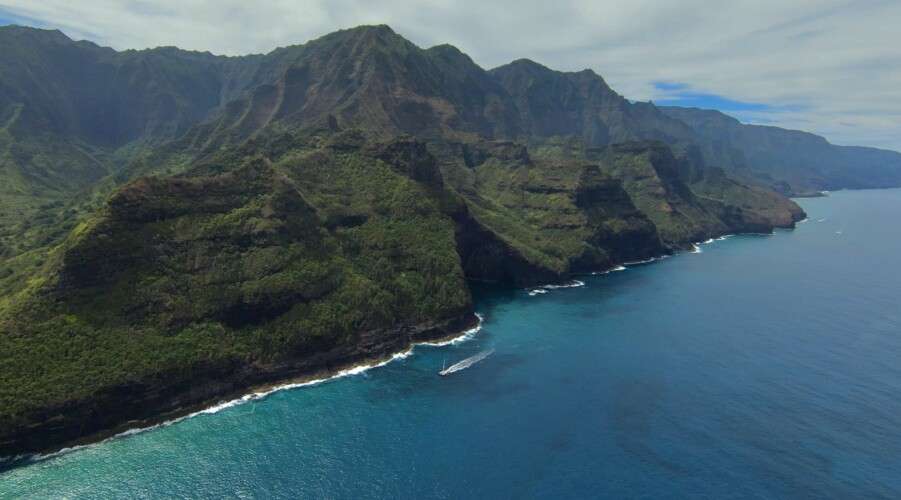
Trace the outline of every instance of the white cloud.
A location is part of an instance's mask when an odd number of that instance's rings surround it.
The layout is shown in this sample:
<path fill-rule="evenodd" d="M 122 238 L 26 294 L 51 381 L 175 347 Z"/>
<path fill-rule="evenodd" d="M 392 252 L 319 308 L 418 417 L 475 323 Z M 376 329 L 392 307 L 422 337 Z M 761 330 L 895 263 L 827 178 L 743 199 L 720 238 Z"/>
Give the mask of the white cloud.
<path fill-rule="evenodd" d="M 871 145 L 901 150 L 901 12 L 901 2 L 894 0 L 769 0 L 720 2 L 715 0 L 656 1 L 526 0 L 496 1 L 474 0 L 429 0 L 424 2 L 348 0 L 274 1 L 202 0 L 114 1 L 0 0 L 0 11 L 61 28 L 72 37 L 89 39 L 120 49 L 171 45 L 226 54 L 265 52 L 277 46 L 299 43 L 337 29 L 368 23 L 386 23 L 421 46 L 452 42 L 487 68 L 527 56 L 558 70 L 594 69 L 625 97 L 645 100 L 664 96 L 653 81 L 682 82 L 695 90 L 743 101 L 801 110 L 745 115 L 768 123 L 818 132 L 836 143 Z"/>

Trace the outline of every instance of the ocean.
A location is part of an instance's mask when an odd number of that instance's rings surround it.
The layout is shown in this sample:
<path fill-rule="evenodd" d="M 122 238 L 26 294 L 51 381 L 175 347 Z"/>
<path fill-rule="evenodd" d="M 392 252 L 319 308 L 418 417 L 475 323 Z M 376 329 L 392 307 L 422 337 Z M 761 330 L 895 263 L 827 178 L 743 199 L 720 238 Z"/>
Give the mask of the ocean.
<path fill-rule="evenodd" d="M 389 364 L 310 386 L 288 389 L 197 415 L 168 425 L 63 453 L 0 473 L 0 498 L 274 497 L 279 498 L 901 498 L 901 230 L 901 190 L 836 192 L 827 197 L 800 200 L 810 218 L 796 229 L 767 236 L 736 236 L 699 246 L 700 250 L 602 275 L 578 278 L 585 285 L 531 294 L 529 290 L 477 289 L 477 309 L 484 318 L 481 330 L 466 341 L 444 346 L 420 346 Z M 485 357 L 443 377 L 437 372 L 481 352 Z"/>

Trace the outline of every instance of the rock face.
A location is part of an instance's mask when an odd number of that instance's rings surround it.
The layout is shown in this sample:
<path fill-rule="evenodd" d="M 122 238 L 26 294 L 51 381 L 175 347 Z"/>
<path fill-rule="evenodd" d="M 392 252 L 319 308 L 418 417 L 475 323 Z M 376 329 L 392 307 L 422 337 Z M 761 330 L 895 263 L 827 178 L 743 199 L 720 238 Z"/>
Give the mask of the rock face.
<path fill-rule="evenodd" d="M 627 102 L 593 72 L 559 73 L 523 60 L 487 73 L 450 45 L 420 49 L 382 25 L 343 31 L 264 55 L 226 58 L 168 48 L 120 53 L 43 30 L 0 27 L 0 104 L 0 182 L 0 254 L 0 455 L 50 449 L 182 413 L 256 385 L 321 374 L 401 350 L 418 340 L 451 334 L 474 322 L 469 281 L 487 281 L 522 287 L 552 282 L 689 247 L 694 241 L 724 234 L 792 226 L 804 213 L 780 194 L 710 163 L 692 128 L 648 104 Z"/>
<path fill-rule="evenodd" d="M 631 103 L 611 89 L 602 78 L 591 70 L 569 73 L 554 71 L 527 59 L 521 59 L 494 69 L 490 72 L 510 95 L 519 111 L 523 139 L 528 139 L 571 136 L 580 138 L 586 146 L 603 146 L 615 143 L 638 140 L 659 140 L 671 143 L 694 140 L 694 134 L 688 126 L 659 112 L 653 105 L 641 103 Z"/>
<path fill-rule="evenodd" d="M 589 165 L 582 168 L 574 195 L 574 204 L 585 213 L 590 229 L 588 241 L 593 247 L 604 250 L 607 256 L 607 261 L 599 263 L 592 258 L 597 252 L 590 252 L 574 261 L 573 266 L 576 270 L 595 271 L 604 266 L 610 267 L 625 262 L 643 260 L 665 254 L 669 251 L 661 239 L 656 227 L 646 214 L 637 209 L 632 198 L 623 187 L 622 182 L 603 174 L 600 167 L 593 165 Z"/>
<path fill-rule="evenodd" d="M 519 251 L 516 246 L 505 241 L 497 234 L 484 226 L 465 209 L 456 216 L 456 239 L 457 249 L 466 277 L 474 281 L 503 284 L 515 286 L 527 286 L 558 281 L 562 279 L 563 273 L 545 267 L 538 263 L 532 262 Z"/>
<path fill-rule="evenodd" d="M 678 247 L 692 242 L 705 240 L 712 235 L 729 232 L 730 228 L 713 214 L 709 212 L 681 177 L 680 172 L 687 171 L 689 167 L 675 158 L 671 150 L 661 142 L 646 143 L 624 143 L 611 146 L 600 155 L 608 166 L 610 175 L 621 179 L 625 188 L 640 209 L 652 219 L 665 243 Z"/>

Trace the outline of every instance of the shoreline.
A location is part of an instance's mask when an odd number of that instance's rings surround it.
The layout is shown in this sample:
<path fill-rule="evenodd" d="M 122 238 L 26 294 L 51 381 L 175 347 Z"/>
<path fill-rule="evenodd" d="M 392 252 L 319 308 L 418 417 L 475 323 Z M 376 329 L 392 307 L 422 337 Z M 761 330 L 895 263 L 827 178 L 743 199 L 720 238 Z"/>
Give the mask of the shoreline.
<path fill-rule="evenodd" d="M 422 340 L 411 340 L 405 348 L 399 351 L 353 362 L 341 368 L 321 370 L 273 382 L 250 386 L 230 396 L 214 398 L 165 413 L 157 417 L 130 421 L 107 431 L 103 431 L 78 439 L 69 445 L 42 451 L 27 453 L 11 456 L 0 456 L 0 474 L 18 467 L 36 463 L 96 445 L 169 426 L 200 415 L 214 414 L 229 408 L 251 402 L 260 401 L 278 392 L 317 385 L 338 379 L 361 374 L 370 370 L 388 365 L 394 361 L 404 359 L 412 355 L 417 346 L 440 347 L 462 343 L 472 339 L 483 328 L 484 316 L 477 312 L 472 312 L 472 322 L 467 323 L 463 329 L 450 334 Z"/>
<path fill-rule="evenodd" d="M 276 392 L 320 384 L 335 379 L 358 374 L 410 356 L 417 345 L 440 347 L 467 341 L 481 330 L 484 317 L 471 311 L 468 318 L 462 317 L 449 321 L 457 324 L 460 329 L 445 335 L 440 335 L 444 328 L 434 325 L 412 333 L 408 331 L 405 347 L 393 352 L 384 352 L 368 358 L 363 357 L 336 368 L 315 369 L 309 372 L 272 381 L 249 385 L 243 388 L 204 399 L 203 401 L 164 411 L 158 415 L 127 421 L 110 429 L 102 430 L 67 442 L 59 446 L 49 446 L 44 450 L 0 457 L 0 473 L 21 466 L 55 457 L 84 447 L 170 425 L 198 415 L 216 413 L 230 407 L 265 398 Z M 542 295 L 559 288 L 573 288 L 585 286 L 585 282 L 575 278 L 586 275 L 603 275 L 654 262 L 672 257 L 674 253 L 664 253 L 647 259 L 619 263 L 603 271 L 570 274 L 570 281 L 540 285 L 524 289 L 531 296 Z M 772 236 L 774 231 L 769 233 L 736 232 L 713 236 L 704 241 L 690 243 L 690 247 L 676 253 L 702 253 L 700 246 L 727 239 L 733 236 L 758 234 Z M 792 225 L 783 229 L 794 229 L 802 219 L 793 221 Z"/>

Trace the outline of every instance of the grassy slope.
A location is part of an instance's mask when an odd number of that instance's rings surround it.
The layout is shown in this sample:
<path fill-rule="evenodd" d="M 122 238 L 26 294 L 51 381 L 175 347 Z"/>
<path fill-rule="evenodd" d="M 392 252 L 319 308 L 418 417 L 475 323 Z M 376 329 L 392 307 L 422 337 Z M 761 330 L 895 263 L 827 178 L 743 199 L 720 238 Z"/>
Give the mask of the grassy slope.
<path fill-rule="evenodd" d="M 0 420 L 8 424 L 25 419 L 31 411 L 86 397 L 127 381 L 150 379 L 166 372 L 179 381 L 213 363 L 260 362 L 349 341 L 360 331 L 450 317 L 466 312 L 470 301 L 454 246 L 454 227 L 446 212 L 455 208 L 440 186 L 425 186 L 400 174 L 385 163 L 357 152 L 343 153 L 327 148 L 293 151 L 271 165 L 259 158 L 232 172 L 212 176 L 138 180 L 119 191 L 101 213 L 79 225 L 31 280 L 28 287 L 3 304 L 0 344 Z"/>

